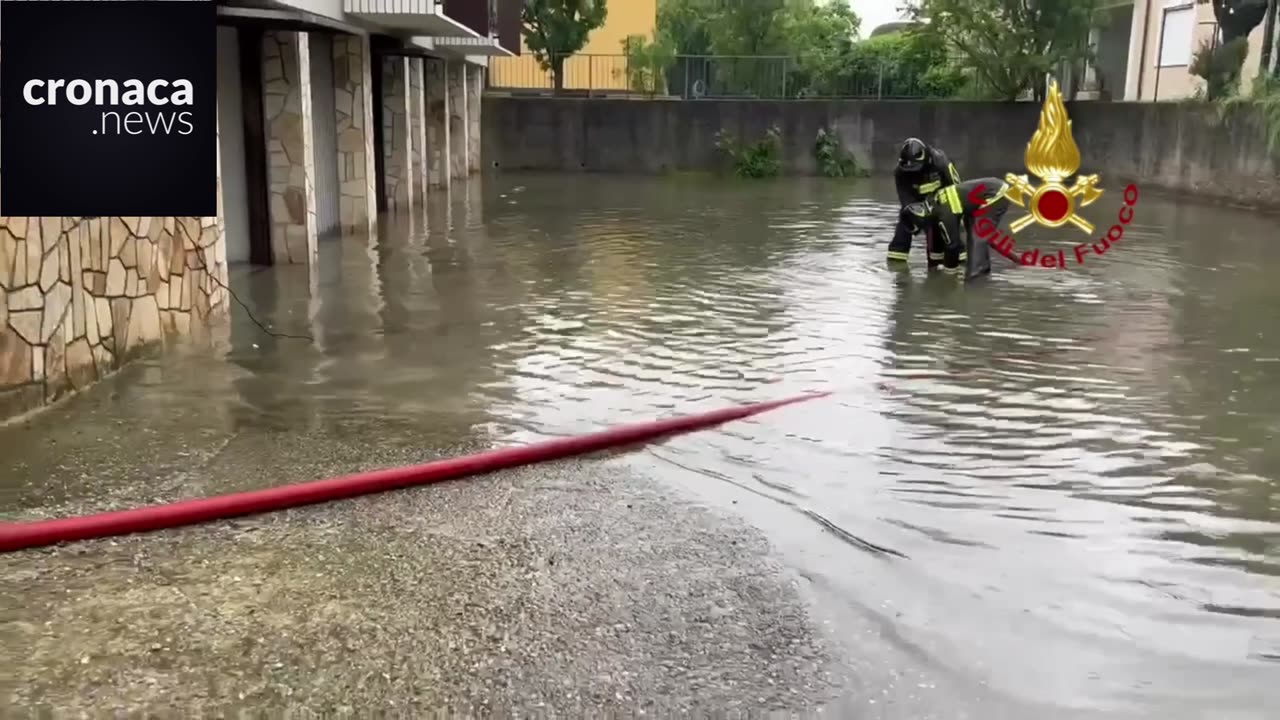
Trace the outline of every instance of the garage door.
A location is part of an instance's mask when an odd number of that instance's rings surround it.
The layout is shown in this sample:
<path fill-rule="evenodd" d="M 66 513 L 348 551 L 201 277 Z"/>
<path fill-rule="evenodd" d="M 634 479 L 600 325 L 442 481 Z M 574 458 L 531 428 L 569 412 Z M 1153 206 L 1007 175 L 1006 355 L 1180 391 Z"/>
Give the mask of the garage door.
<path fill-rule="evenodd" d="M 246 173 L 246 163 L 240 68 L 240 55 L 237 28 L 223 26 L 218 28 L 217 107 L 218 112 L 224 223 L 228 263 L 248 262 L 250 258 L 250 238 Z"/>
<path fill-rule="evenodd" d="M 333 52 L 332 36 L 322 33 L 311 33 L 309 37 L 312 98 L 312 119 L 314 136 L 313 149 L 313 159 L 315 175 L 314 186 L 316 202 L 317 232 L 321 234 L 339 229 L 339 193 L 335 95 L 334 90 Z"/>

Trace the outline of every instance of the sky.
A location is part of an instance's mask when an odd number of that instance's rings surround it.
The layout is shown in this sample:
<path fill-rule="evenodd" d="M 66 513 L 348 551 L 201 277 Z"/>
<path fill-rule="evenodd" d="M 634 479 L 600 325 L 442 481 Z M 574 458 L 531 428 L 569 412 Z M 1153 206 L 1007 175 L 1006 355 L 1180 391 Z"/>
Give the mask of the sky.
<path fill-rule="evenodd" d="M 861 19 L 860 35 L 865 38 L 878 25 L 900 19 L 900 14 L 898 10 L 901 0 L 847 0 L 848 4 Z"/>

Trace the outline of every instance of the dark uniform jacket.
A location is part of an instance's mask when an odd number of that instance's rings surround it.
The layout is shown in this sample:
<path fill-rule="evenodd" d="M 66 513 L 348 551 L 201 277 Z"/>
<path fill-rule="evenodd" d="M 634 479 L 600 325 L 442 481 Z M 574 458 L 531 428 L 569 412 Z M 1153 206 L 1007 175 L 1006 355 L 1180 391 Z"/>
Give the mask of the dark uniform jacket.
<path fill-rule="evenodd" d="M 929 156 L 920 170 L 908 171 L 899 167 L 895 171 L 895 184 L 900 202 L 903 207 L 932 197 L 939 189 L 961 183 L 958 171 L 942 150 L 930 147 L 928 151 Z"/>

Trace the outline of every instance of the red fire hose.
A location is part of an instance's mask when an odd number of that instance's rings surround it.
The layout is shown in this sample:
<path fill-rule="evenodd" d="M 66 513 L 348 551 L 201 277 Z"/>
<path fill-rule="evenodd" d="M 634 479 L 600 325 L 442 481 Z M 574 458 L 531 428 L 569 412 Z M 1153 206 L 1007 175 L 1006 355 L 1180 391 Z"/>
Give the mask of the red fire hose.
<path fill-rule="evenodd" d="M 588 453 L 710 427 L 802 401 L 830 395 L 818 393 L 619 427 L 590 434 L 541 442 L 523 447 L 501 449 L 413 466 L 381 470 L 322 480 L 94 515 L 18 523 L 0 523 L 0 552 L 9 552 L 64 542 L 129 534 L 278 510 L 442 481 L 523 465 Z"/>

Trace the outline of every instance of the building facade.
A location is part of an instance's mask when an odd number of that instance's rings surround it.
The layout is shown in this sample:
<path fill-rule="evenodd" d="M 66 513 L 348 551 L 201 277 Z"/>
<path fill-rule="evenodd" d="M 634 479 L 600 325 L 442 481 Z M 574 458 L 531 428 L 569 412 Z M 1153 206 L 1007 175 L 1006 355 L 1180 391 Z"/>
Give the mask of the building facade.
<path fill-rule="evenodd" d="M 571 90 L 606 90 L 625 91 L 629 89 L 623 42 L 629 36 L 637 35 L 652 39 L 656 30 L 657 14 L 657 0 L 615 0 L 608 4 L 608 12 L 603 25 L 590 33 L 586 45 L 577 53 L 567 59 L 564 68 L 564 88 Z M 520 37 L 521 52 L 518 57 L 493 58 L 489 67 L 489 80 L 492 87 L 509 89 L 551 90 L 554 86 L 551 72 L 542 69 L 537 60 L 528 50 Z"/>
<path fill-rule="evenodd" d="M 376 232 L 379 213 L 414 208 L 432 191 L 480 170 L 480 99 L 489 58 L 518 54 L 520 0 L 218 0 L 218 215 L 214 217 L 0 218 L 0 421 L 23 414 L 93 383 L 157 342 L 209 334 L 228 308 L 227 269 L 237 263 L 302 265 L 315 274 L 317 239 L 327 233 L 364 237 Z"/>

